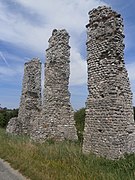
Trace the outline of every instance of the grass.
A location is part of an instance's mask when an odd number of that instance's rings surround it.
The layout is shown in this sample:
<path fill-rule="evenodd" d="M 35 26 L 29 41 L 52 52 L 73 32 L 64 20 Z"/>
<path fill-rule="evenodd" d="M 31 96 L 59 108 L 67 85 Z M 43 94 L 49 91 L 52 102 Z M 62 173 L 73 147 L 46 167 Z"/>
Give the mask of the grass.
<path fill-rule="evenodd" d="M 123 159 L 117 160 L 118 161 L 107 160 L 103 158 L 96 157 L 91 154 L 88 156 L 83 155 L 79 143 L 71 142 L 59 142 L 48 141 L 42 144 L 30 142 L 29 138 L 13 136 L 6 134 L 4 129 L 0 129 L 0 158 L 1 158 L 9 162 L 13 168 L 18 169 L 24 175 L 32 180 L 135 180 L 135 156 L 133 155 L 127 156 Z"/>

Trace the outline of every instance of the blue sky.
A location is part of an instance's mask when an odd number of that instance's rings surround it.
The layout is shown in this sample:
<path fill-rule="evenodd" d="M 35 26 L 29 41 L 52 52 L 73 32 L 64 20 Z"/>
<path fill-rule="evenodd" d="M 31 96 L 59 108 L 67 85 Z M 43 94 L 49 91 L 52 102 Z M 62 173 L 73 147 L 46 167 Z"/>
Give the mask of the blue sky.
<path fill-rule="evenodd" d="M 69 32 L 70 36 L 71 55 L 70 57 L 71 61 L 70 66 L 71 66 L 70 87 L 69 87 L 71 94 L 71 102 L 74 109 L 78 109 L 85 106 L 85 102 L 87 97 L 87 77 L 86 54 L 86 30 L 85 26 L 88 22 L 88 12 L 93 8 L 104 4 L 109 5 L 115 10 L 121 14 L 124 20 L 125 45 L 125 61 L 131 83 L 132 90 L 134 95 L 134 105 L 135 103 L 135 73 L 134 69 L 135 65 L 135 25 L 134 21 L 135 17 L 135 1 L 133 0 L 126 1 L 122 0 L 54 0 L 37 0 L 39 1 L 31 0 L 0 0 L 0 103 L 2 107 L 15 108 L 19 107 L 20 97 L 21 93 L 24 63 L 34 57 L 39 57 L 43 64 L 45 61 L 45 50 L 48 46 L 48 40 L 54 28 L 61 29 L 65 28 Z"/>

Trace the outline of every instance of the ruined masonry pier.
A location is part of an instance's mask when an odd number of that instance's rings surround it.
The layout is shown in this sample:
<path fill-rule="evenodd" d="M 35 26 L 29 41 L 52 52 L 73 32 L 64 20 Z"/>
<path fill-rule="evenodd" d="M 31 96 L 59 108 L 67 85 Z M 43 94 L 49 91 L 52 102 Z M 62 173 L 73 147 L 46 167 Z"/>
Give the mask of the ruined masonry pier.
<path fill-rule="evenodd" d="M 86 153 L 92 152 L 98 155 L 113 159 L 121 157 L 125 153 L 131 153 L 135 151 L 135 133 L 132 103 L 132 95 L 129 81 L 127 72 L 125 68 L 124 60 L 123 55 L 124 46 L 123 41 L 124 36 L 123 33 L 123 21 L 121 15 L 112 10 L 108 7 L 102 6 L 89 12 L 89 23 L 86 25 L 87 29 L 87 54 L 88 76 L 88 88 L 89 94 L 87 99 L 86 108 L 86 113 L 84 135 L 83 148 L 83 152 Z"/>
<path fill-rule="evenodd" d="M 24 68 L 24 73 L 22 87 L 22 91 L 19 110 L 18 117 L 16 118 L 12 118 L 9 122 L 6 131 L 10 133 L 18 134 L 23 135 L 30 135 L 33 128 L 37 122 L 38 120 L 41 109 L 41 63 L 39 59 L 38 58 L 34 58 L 30 61 L 25 63 Z"/>
<path fill-rule="evenodd" d="M 77 140 L 77 136 L 74 119 L 74 112 L 71 106 L 70 101 L 70 94 L 68 90 L 69 81 L 70 69 L 69 62 L 70 64 L 70 55 L 69 36 L 66 30 L 58 30 L 54 29 L 52 33 L 52 35 L 49 40 L 49 47 L 46 51 L 45 75 L 44 87 L 43 102 L 42 118 L 39 122 L 39 125 L 37 129 L 33 135 L 32 134 L 32 139 L 40 140 L 43 141 L 47 139 L 62 140 L 66 139 L 73 140 Z"/>

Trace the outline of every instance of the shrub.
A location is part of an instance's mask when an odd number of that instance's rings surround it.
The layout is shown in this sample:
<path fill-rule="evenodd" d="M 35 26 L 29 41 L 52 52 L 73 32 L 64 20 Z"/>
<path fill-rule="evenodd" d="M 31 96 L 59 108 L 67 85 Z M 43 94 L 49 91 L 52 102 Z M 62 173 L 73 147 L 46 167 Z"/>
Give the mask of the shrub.
<path fill-rule="evenodd" d="M 18 115 L 18 109 L 8 110 L 10 109 L 5 108 L 3 109 L 1 109 L 0 112 L 0 127 L 5 128 L 7 125 L 9 121 L 12 117 L 17 117 Z"/>
<path fill-rule="evenodd" d="M 85 108 L 82 108 L 80 109 L 74 113 L 74 117 L 77 131 L 78 138 L 80 143 L 84 142 L 83 141 L 83 133 L 84 129 L 85 117 Z"/>

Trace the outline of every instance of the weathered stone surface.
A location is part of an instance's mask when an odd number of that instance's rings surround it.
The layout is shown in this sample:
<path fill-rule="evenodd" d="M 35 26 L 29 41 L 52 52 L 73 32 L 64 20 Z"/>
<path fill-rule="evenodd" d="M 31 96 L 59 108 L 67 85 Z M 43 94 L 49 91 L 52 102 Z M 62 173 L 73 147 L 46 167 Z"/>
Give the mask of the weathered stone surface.
<path fill-rule="evenodd" d="M 54 29 L 51 37 L 49 40 L 49 47 L 46 51 L 45 75 L 44 92 L 43 107 L 42 116 L 42 120 L 40 120 L 39 125 L 35 133 L 35 134 L 32 135 L 32 139 L 38 139 L 42 141 L 49 139 L 60 140 L 60 141 L 65 139 L 76 140 L 77 136 L 74 119 L 74 113 L 70 103 L 70 94 L 68 90 L 69 79 L 70 69 L 69 64 L 70 60 L 69 58 L 70 54 L 69 37 L 68 33 L 64 30 L 58 30 Z"/>
<path fill-rule="evenodd" d="M 132 100 L 132 95 L 129 81 L 127 72 L 125 68 L 124 60 L 123 55 L 124 46 L 123 41 L 124 36 L 123 33 L 123 24 L 122 19 L 120 14 L 118 14 L 110 8 L 102 6 L 89 12 L 89 24 L 85 27 L 87 27 L 87 53 L 88 75 L 88 89 L 89 93 L 86 105 L 86 114 L 84 135 L 83 148 L 83 152 L 86 153 L 92 152 L 100 156 L 105 156 L 105 157 L 114 159 L 123 156 L 124 153 L 129 153 L 134 152 L 135 147 L 135 135 L 133 115 Z"/>
<path fill-rule="evenodd" d="M 33 121 L 37 121 L 37 119 L 36 117 L 40 114 L 41 108 L 41 64 L 40 60 L 35 58 L 25 64 L 24 72 L 23 85 L 21 100 L 20 105 L 19 111 L 18 118 L 22 125 L 21 133 L 29 135 L 32 129 L 33 129 L 33 125 L 36 123 Z"/>
<path fill-rule="evenodd" d="M 30 134 L 38 120 L 41 109 L 41 63 L 39 59 L 33 58 L 32 60 L 26 63 L 25 62 L 24 73 L 22 88 L 22 92 L 19 110 L 18 117 L 18 122 L 16 121 L 20 126 L 19 131 L 18 133 L 24 135 L 30 135 Z M 12 127 L 11 129 L 15 129 L 16 127 L 16 123 L 14 128 L 12 124 L 12 122 L 14 122 L 12 118 L 10 123 L 10 120 L 9 123 L 7 131 L 9 132 L 9 127 L 11 123 Z"/>
<path fill-rule="evenodd" d="M 18 118 L 18 117 L 14 117 L 13 119 L 12 117 L 8 123 L 6 130 L 7 133 L 10 133 L 15 135 L 19 135 L 20 131 L 21 124 L 19 123 Z"/>

